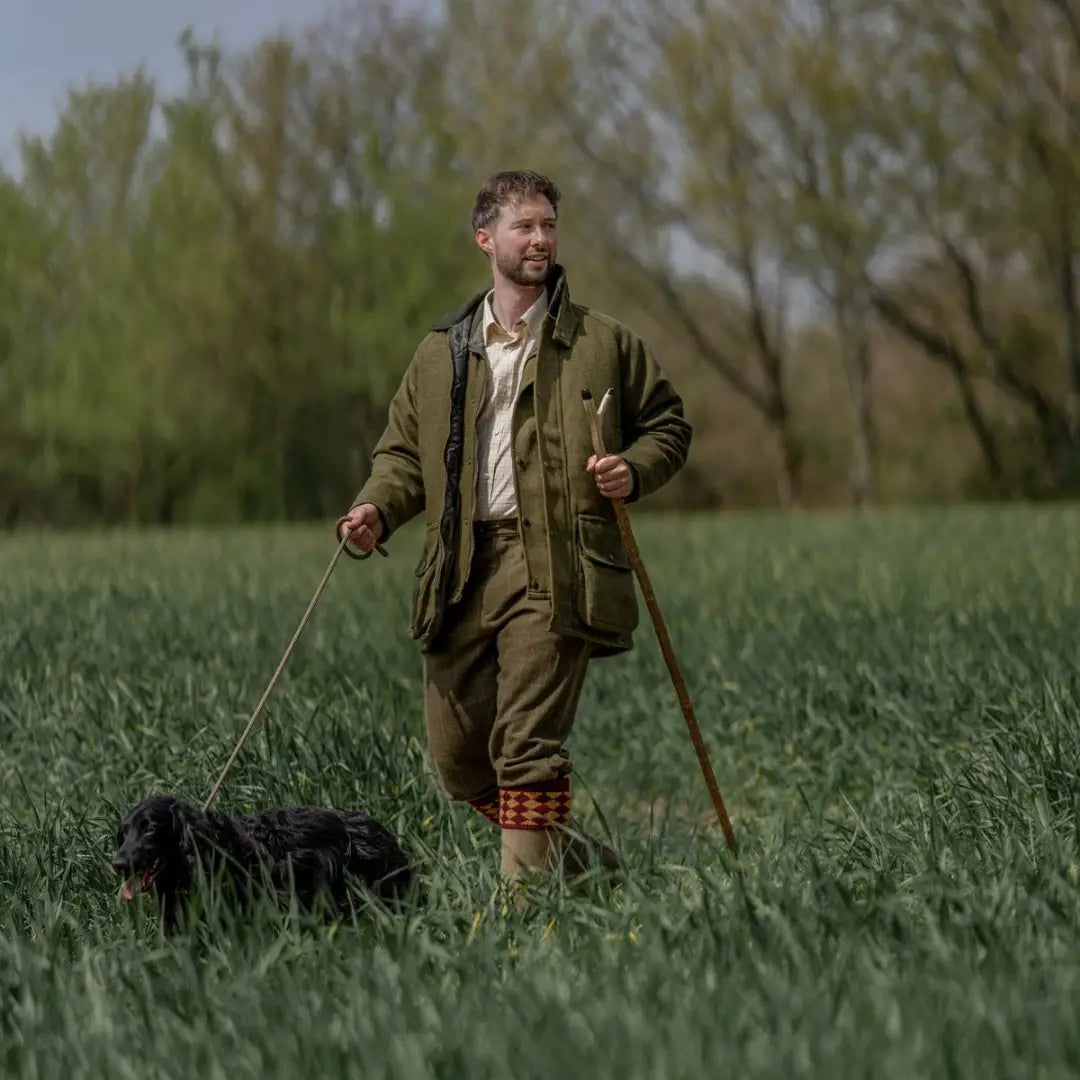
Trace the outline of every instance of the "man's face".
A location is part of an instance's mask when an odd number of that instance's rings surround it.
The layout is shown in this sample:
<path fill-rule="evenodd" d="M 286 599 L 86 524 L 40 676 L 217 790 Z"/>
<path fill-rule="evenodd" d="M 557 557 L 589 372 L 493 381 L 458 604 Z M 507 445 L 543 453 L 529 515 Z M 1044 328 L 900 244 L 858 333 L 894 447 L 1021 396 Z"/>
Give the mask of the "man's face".
<path fill-rule="evenodd" d="M 493 260 L 496 273 L 513 283 L 521 287 L 539 286 L 545 281 L 556 261 L 558 244 L 556 213 L 547 197 L 539 196 L 509 203 L 500 208 L 499 216 L 491 227 L 477 230 L 476 239 L 478 244 Z"/>

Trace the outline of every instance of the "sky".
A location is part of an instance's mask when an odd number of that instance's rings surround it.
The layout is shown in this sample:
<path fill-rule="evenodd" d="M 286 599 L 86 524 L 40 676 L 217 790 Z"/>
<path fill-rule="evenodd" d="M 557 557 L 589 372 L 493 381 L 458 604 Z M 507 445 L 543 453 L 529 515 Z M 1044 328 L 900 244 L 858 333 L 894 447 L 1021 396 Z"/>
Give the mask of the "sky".
<path fill-rule="evenodd" d="M 283 27 L 297 27 L 312 23 L 341 6 L 331 0 L 0 0 L 0 161 L 10 166 L 17 153 L 17 133 L 47 134 L 52 128 L 68 87 L 82 85 L 91 78 L 106 82 L 143 64 L 165 91 L 183 87 L 183 66 L 177 42 L 182 29 L 191 25 L 201 41 L 216 35 L 225 49 L 242 48 Z"/>

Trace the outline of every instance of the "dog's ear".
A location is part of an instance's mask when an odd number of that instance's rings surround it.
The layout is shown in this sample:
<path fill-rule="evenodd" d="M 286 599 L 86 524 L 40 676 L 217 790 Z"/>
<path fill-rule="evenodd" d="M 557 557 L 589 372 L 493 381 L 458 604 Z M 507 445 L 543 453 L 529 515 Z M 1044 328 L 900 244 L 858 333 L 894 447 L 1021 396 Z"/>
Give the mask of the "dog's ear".
<path fill-rule="evenodd" d="M 180 854 L 186 859 L 192 859 L 195 854 L 194 836 L 192 824 L 192 812 L 190 808 L 181 802 L 176 802 L 172 808 L 172 820 L 174 833 Z"/>

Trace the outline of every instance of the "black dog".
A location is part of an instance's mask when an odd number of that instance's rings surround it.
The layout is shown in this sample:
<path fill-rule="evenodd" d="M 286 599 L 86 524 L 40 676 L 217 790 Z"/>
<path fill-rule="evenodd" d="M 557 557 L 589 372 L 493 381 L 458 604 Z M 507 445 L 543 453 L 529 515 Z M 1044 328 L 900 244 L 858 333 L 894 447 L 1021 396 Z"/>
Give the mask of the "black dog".
<path fill-rule="evenodd" d="M 167 935 L 174 931 L 185 900 L 200 876 L 210 872 L 241 905 L 265 882 L 283 899 L 292 896 L 309 909 L 321 895 L 329 899 L 340 912 L 349 910 L 349 883 L 358 883 L 383 900 L 399 901 L 412 885 L 413 875 L 405 855 L 390 830 L 363 812 L 305 807 L 273 810 L 236 817 L 200 811 L 173 797 L 152 796 L 135 807 L 120 825 L 112 867 L 125 878 L 121 895 L 130 900 L 138 892 L 155 892 L 161 907 L 161 928 Z"/>

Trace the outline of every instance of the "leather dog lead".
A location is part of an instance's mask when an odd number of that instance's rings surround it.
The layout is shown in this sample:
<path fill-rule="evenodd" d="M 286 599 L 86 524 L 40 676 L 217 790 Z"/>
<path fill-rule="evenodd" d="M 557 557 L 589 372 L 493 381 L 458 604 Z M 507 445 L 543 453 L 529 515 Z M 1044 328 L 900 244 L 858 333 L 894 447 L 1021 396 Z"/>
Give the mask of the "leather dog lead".
<path fill-rule="evenodd" d="M 729 849 L 737 855 L 735 837 L 700 730 L 695 717 L 693 706 L 650 581 L 634 537 L 627 511 L 622 499 L 610 499 L 632 567 L 638 580 L 691 737 L 706 784 Z M 598 458 L 606 455 L 599 424 L 599 416 L 590 390 L 582 390 L 582 399 L 590 428 L 594 452 Z M 607 394 L 600 407 L 606 404 Z"/>
<path fill-rule="evenodd" d="M 343 551 L 353 554 L 346 546 L 353 530 L 342 532 L 342 527 L 347 518 L 343 516 L 335 525 L 340 541 L 313 596 L 297 628 L 252 715 L 205 802 L 201 808 L 204 812 L 208 809 L 220 790 L 224 780 L 244 745 L 304 629 Z M 374 549 L 387 558 L 388 552 L 380 543 Z M 353 557 L 364 558 L 371 554 L 367 552 Z"/>

